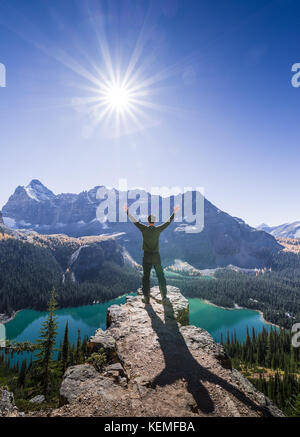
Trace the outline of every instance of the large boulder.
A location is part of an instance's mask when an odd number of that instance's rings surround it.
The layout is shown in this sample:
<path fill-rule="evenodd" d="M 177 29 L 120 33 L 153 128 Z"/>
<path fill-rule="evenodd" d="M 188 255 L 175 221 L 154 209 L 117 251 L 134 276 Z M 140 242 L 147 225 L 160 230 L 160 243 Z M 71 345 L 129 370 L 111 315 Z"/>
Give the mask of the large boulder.
<path fill-rule="evenodd" d="M 80 402 L 89 396 L 98 397 L 107 402 L 118 400 L 123 389 L 118 383 L 116 383 L 114 378 L 107 377 L 101 374 L 91 365 L 87 364 L 79 365 L 68 368 L 64 375 L 64 378 L 60 390 L 60 405 L 71 403 L 76 400 Z"/>
<path fill-rule="evenodd" d="M 18 408 L 15 405 L 14 397 L 13 393 L 10 392 L 5 389 L 0 389 L 0 417 L 15 417 L 19 416 Z"/>

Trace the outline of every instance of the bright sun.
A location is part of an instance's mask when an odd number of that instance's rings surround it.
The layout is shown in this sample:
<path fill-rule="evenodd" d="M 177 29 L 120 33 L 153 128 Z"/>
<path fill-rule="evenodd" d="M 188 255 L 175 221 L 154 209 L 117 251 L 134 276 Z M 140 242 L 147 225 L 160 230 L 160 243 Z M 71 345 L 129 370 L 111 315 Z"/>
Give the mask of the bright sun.
<path fill-rule="evenodd" d="M 129 91 L 126 87 L 122 86 L 114 85 L 110 87 L 109 88 L 106 96 L 107 104 L 111 106 L 111 108 L 116 110 L 118 111 L 122 111 L 127 110 L 130 104 L 130 93 Z"/>
<path fill-rule="evenodd" d="M 81 95 L 71 99 L 70 105 L 85 118 L 84 135 L 90 137 L 96 129 L 102 135 L 115 138 L 143 131 L 161 123 L 161 118 L 157 116 L 158 111 L 181 115 L 182 111 L 172 105 L 160 103 L 160 99 L 169 78 L 182 73 L 186 67 L 186 62 L 179 61 L 173 65 L 162 65 L 158 60 L 156 49 L 149 49 L 149 40 L 152 48 L 152 23 L 148 30 L 145 25 L 137 35 L 136 41 L 132 40 L 132 52 L 130 53 L 127 43 L 123 49 L 121 42 L 116 39 L 117 46 L 112 42 L 111 33 L 106 33 L 107 24 L 104 13 L 99 12 L 97 6 L 97 14 L 92 14 L 90 10 L 87 11 L 92 27 L 96 32 L 95 36 L 99 42 L 99 46 L 95 54 L 95 58 L 88 55 L 84 58 L 89 59 L 89 66 L 85 62 L 81 64 L 77 58 L 73 58 L 70 54 L 55 56 L 61 63 L 83 78 L 85 82 L 79 84 Z"/>

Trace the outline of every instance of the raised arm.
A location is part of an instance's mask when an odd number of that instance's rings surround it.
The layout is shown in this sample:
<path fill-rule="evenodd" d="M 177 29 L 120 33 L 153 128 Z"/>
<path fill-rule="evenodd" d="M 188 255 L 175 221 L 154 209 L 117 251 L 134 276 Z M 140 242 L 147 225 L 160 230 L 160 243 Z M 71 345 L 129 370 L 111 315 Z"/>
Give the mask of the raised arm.
<path fill-rule="evenodd" d="M 168 221 L 163 224 L 156 227 L 156 229 L 157 229 L 161 232 L 165 230 L 170 224 L 174 219 L 175 215 L 178 211 L 179 210 L 179 206 L 175 206 L 173 214 L 170 217 Z"/>
<path fill-rule="evenodd" d="M 129 218 L 136 227 L 141 231 L 143 231 L 147 226 L 143 224 L 136 220 L 136 218 L 129 213 L 129 210 L 127 206 L 125 204 L 124 207 L 123 207 Z"/>

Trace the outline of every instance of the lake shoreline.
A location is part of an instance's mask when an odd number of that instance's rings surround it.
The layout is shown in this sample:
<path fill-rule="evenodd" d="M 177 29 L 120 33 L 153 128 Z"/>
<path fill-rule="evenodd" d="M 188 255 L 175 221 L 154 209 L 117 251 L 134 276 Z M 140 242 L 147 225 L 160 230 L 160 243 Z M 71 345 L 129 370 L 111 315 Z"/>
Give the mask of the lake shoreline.
<path fill-rule="evenodd" d="M 21 310 L 17 310 L 17 311 L 13 313 L 13 314 L 9 316 L 5 314 L 0 314 L 0 323 L 4 325 L 9 322 L 13 320 L 20 311 L 23 311 Z"/>
<path fill-rule="evenodd" d="M 25 310 L 40 311 L 33 308 L 24 308 L 13 312 L 13 314 L 9 316 L 5 314 L 0 314 L 0 324 L 6 325 L 5 324 L 11 321 L 16 317 L 18 313 Z M 97 305 L 104 304 L 110 301 L 110 298 L 109 300 L 102 302 L 98 301 L 94 301 L 93 303 L 85 305 L 83 306 L 92 306 Z M 68 307 L 70 306 L 56 308 L 59 309 L 71 309 L 79 307 L 83 305 L 77 305 L 79 306 Z M 113 299 L 118 299 L 126 296 L 131 294 L 133 293 L 128 293 L 130 294 L 123 294 Z M 42 310 L 45 311 L 47 310 Z"/>
<path fill-rule="evenodd" d="M 221 306 L 215 304 L 206 299 L 204 299 L 198 298 L 200 299 L 205 303 L 209 305 L 215 306 L 215 307 L 230 311 L 233 310 L 249 310 L 253 311 L 258 312 L 260 316 L 262 321 L 266 324 L 271 325 L 277 328 L 281 329 L 281 327 L 272 322 L 266 320 L 263 315 L 263 312 L 260 310 L 250 308 L 242 307 L 236 304 L 235 303 L 235 307 L 231 308 L 228 308 Z"/>
<path fill-rule="evenodd" d="M 248 308 L 239 306 L 240 305 L 235 304 L 235 307 L 231 308 L 225 307 L 215 304 L 207 299 L 199 298 L 201 300 L 205 303 L 212 306 L 225 310 L 231 311 L 232 310 L 251 310 L 259 313 L 261 319 L 265 324 L 274 326 L 275 327 L 281 330 L 280 326 L 265 319 L 261 310 L 253 309 Z M 15 312 L 10 316 L 4 314 L 0 314 L 0 323 L 4 325 L 9 322 L 12 321 L 21 310 L 18 310 Z M 93 305 L 102 304 L 106 302 L 96 302 L 91 304 L 89 305 Z M 128 295 L 125 295 L 127 294 L 117 297 L 117 299 Z M 66 308 L 77 308 L 75 307 L 63 307 Z"/>

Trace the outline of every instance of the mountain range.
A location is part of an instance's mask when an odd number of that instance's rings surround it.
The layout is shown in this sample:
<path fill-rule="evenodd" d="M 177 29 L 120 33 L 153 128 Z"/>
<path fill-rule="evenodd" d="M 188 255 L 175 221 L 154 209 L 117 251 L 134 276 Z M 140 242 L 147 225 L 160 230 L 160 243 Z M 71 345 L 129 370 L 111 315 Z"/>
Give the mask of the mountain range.
<path fill-rule="evenodd" d="M 287 223 L 280 225 L 271 227 L 266 224 L 262 224 L 256 228 L 259 230 L 261 230 L 266 232 L 272 235 L 277 238 L 300 238 L 300 221 L 296 221 L 291 223 Z"/>
<path fill-rule="evenodd" d="M 96 217 L 96 211 L 101 201 L 97 199 L 97 191 L 99 187 L 95 187 L 88 191 L 84 191 L 78 194 L 65 193 L 56 195 L 38 180 L 33 179 L 27 186 L 18 186 L 5 205 L 2 210 L 4 224 L 13 229 L 32 230 L 40 234 L 64 234 L 70 237 L 78 237 L 100 235 L 118 235 L 119 244 L 135 262 L 141 263 L 141 235 L 131 223 L 122 223 L 100 222 Z M 221 267 L 231 264 L 239 267 L 246 268 L 264 267 L 268 261 L 270 254 L 279 251 L 282 247 L 273 236 L 263 230 L 252 228 L 241 219 L 233 217 L 219 209 L 205 198 L 204 203 L 204 230 L 199 233 L 185 233 L 186 223 L 173 222 L 161 236 L 160 249 L 165 265 L 173 264 L 178 259 L 188 263 L 198 269 Z M 120 194 L 117 190 L 113 189 L 118 200 Z M 170 197 L 170 204 L 174 205 L 174 196 Z M 149 193 L 144 192 L 148 196 L 149 206 L 151 197 Z M 163 202 L 160 196 L 158 202 Z"/>

